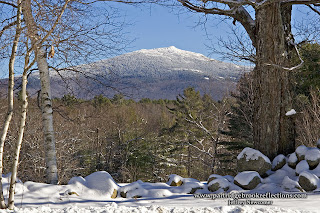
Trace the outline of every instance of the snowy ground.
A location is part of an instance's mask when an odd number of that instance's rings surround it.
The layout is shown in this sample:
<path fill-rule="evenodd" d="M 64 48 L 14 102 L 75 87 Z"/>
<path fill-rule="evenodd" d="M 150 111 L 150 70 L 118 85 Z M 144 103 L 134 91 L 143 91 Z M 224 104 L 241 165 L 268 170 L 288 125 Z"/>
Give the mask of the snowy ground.
<path fill-rule="evenodd" d="M 239 205 L 228 205 L 228 200 L 234 199 L 225 199 L 195 198 L 194 195 L 184 193 L 188 184 L 183 184 L 186 186 L 170 186 L 165 183 L 150 183 L 136 182 L 129 185 L 123 184 L 121 187 L 105 180 L 105 177 L 108 177 L 108 173 L 95 173 L 85 178 L 78 177 L 72 178 L 68 185 L 53 185 L 31 182 L 17 183 L 15 202 L 16 208 L 14 212 L 23 212 L 27 213 L 32 212 L 36 213 L 41 212 L 125 212 L 155 212 L 159 213 L 166 212 L 215 212 L 233 212 L 237 213 L 246 212 L 259 212 L 263 213 L 288 212 L 320 212 L 319 204 L 320 198 L 320 193 L 310 193 L 306 199 L 253 199 L 251 200 L 272 201 L 272 205 L 243 205 L 236 203 Z M 143 193 L 151 197 L 132 198 L 119 198 L 119 192 L 125 188 L 128 197 L 130 192 Z M 110 198 L 111 188 L 116 187 L 118 191 L 118 197 L 114 199 Z M 8 177 L 4 178 L 4 187 L 6 190 Z M 249 191 L 232 191 L 235 193 L 247 192 Z M 1 212 L 13 212 L 8 210 L 2 210 Z M 247 199 L 241 199 L 242 203 Z M 197 183 L 205 185 L 207 183 Z M 192 181 L 191 185 L 195 184 Z M 252 194 L 256 192 L 251 191 Z"/>

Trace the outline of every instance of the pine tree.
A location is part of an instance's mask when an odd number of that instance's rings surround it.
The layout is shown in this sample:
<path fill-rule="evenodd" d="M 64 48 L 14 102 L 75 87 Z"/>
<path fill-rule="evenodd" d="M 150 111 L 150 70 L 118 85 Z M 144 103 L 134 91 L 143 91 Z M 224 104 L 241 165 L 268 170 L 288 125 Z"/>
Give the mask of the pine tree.
<path fill-rule="evenodd" d="M 300 47 L 301 56 L 304 61 L 304 63 L 302 67 L 293 73 L 293 79 L 295 86 L 295 94 L 298 95 L 304 95 L 308 97 L 310 96 L 310 90 L 315 90 L 320 88 L 320 44 L 316 43 L 306 43 Z"/>
<path fill-rule="evenodd" d="M 250 73 L 245 73 L 240 79 L 237 86 L 238 87 L 238 91 L 231 94 L 231 96 L 235 99 L 235 103 L 231 107 L 231 112 L 229 115 L 229 130 L 224 132 L 223 133 L 234 138 L 233 142 L 228 144 L 228 149 L 233 150 L 240 150 L 246 147 L 252 147 L 253 145 L 253 97 L 252 78 Z"/>

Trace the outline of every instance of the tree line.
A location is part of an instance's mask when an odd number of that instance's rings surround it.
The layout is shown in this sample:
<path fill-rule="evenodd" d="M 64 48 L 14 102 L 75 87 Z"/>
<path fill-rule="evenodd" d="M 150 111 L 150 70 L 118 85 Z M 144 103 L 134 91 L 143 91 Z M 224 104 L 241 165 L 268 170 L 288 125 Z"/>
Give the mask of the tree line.
<path fill-rule="evenodd" d="M 147 181 L 165 181 L 169 174 L 174 173 L 197 178 L 204 180 L 212 173 L 214 169 L 226 172 L 225 168 L 233 169 L 226 162 L 222 163 L 217 161 L 216 156 L 225 154 L 218 143 L 224 139 L 218 130 L 226 127 L 226 111 L 231 103 L 228 99 L 217 103 L 208 95 L 203 95 L 189 87 L 177 100 L 158 100 L 142 99 L 138 102 L 130 99 L 125 99 L 123 95 L 117 94 L 112 99 L 100 95 L 91 100 L 84 100 L 78 99 L 71 95 L 66 95 L 59 99 L 54 99 L 54 127 L 56 131 L 58 168 L 60 183 L 67 183 L 71 177 L 79 175 L 85 176 L 95 171 L 106 170 L 119 182 L 129 182 L 141 179 Z M 39 120 L 41 113 L 36 99 L 29 99 L 29 105 L 24 140 L 21 151 L 19 178 L 24 181 L 29 180 L 41 182 L 45 181 L 45 147 L 42 142 L 42 126 Z M 13 157 L 12 152 L 15 147 L 11 145 L 16 139 L 19 117 L 14 115 L 5 148 L 5 165 L 11 161 Z M 14 111 L 19 110 L 19 100 L 14 107 Z M 3 172 L 10 172 L 9 168 L 5 167 Z M 200 127 L 196 124 L 201 122 L 203 126 Z M 193 120 L 189 120 L 191 112 Z"/>

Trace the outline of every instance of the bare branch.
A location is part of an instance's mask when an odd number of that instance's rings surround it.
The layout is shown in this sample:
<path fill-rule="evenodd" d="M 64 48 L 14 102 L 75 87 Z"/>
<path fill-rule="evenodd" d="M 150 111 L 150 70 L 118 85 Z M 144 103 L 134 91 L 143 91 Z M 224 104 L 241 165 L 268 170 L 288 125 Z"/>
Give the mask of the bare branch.
<path fill-rule="evenodd" d="M 310 9 L 319 15 L 320 15 L 320 11 L 316 9 L 309 4 L 310 5 L 307 5 Z"/>
<path fill-rule="evenodd" d="M 279 0 L 277 1 L 285 4 L 313 4 L 317 6 L 319 5 L 319 0 Z"/>
<path fill-rule="evenodd" d="M 40 43 L 41 45 L 44 41 L 48 40 L 47 39 L 52 33 L 58 24 L 61 19 L 64 12 L 67 7 L 67 6 L 70 1 L 71 0 L 66 0 L 64 6 L 62 8 L 60 13 L 55 22 L 48 33 L 44 37 L 41 41 Z"/>
<path fill-rule="evenodd" d="M 193 11 L 202 13 L 206 14 L 210 14 L 223 15 L 233 17 L 235 13 L 238 8 L 239 7 L 233 7 L 229 10 L 226 10 L 218 8 L 219 7 L 206 8 L 203 6 L 197 6 L 193 4 L 189 1 L 183 0 L 178 0 L 182 5 L 188 8 Z"/>
<path fill-rule="evenodd" d="M 223 0 L 223 1 L 218 0 L 213 2 L 225 3 L 230 9 L 229 10 L 225 9 L 221 9 L 217 7 L 207 8 L 203 5 L 195 5 L 190 2 L 191 1 L 182 0 L 178 0 L 182 5 L 193 11 L 202 13 L 207 14 L 223 15 L 228 16 L 235 19 L 236 21 L 240 22 L 247 32 L 252 42 L 253 46 L 256 46 L 255 27 L 255 22 L 254 20 L 248 12 L 243 6 L 244 5 L 250 5 L 254 6 L 251 1 L 237 1 L 237 5 L 234 1 L 227 1 Z"/>
<path fill-rule="evenodd" d="M 276 67 L 282 69 L 290 71 L 300 68 L 303 65 L 304 61 L 301 56 L 298 49 L 296 44 L 294 44 L 295 49 L 300 61 L 301 62 L 297 65 L 292 67 L 285 67 L 274 64 L 265 63 L 265 65 L 270 66 Z"/>
<path fill-rule="evenodd" d="M 9 25 L 4 26 L 0 32 L 0 38 L 1 38 L 4 32 L 17 24 L 17 21 L 15 21 L 8 24 Z"/>
<path fill-rule="evenodd" d="M 5 4 L 11 6 L 15 8 L 17 8 L 17 5 L 14 4 L 6 1 L 0 1 L 0 4 Z"/>

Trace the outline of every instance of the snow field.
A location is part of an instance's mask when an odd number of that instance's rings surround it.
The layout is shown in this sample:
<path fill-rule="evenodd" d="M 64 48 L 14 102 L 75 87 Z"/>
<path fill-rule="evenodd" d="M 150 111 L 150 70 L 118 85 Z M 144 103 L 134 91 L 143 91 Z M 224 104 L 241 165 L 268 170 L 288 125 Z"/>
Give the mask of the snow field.
<path fill-rule="evenodd" d="M 0 210 L 0 212 L 24 212 L 28 213 L 49 212 L 72 212 L 76 213 L 81 212 L 158 212 L 189 212 L 238 213 L 255 212 L 259 213 L 304 212 L 320 212 L 319 206 L 320 196 L 320 164 L 315 168 L 311 170 L 307 160 L 317 161 L 319 148 L 309 148 L 301 145 L 295 152 L 288 156 L 279 155 L 272 162 L 272 170 L 267 171 L 267 176 L 260 176 L 257 171 L 244 171 L 239 173 L 234 177 L 229 175 L 223 176 L 215 174 L 210 175 L 207 182 L 201 182 L 195 179 L 182 177 L 175 174 L 170 175 L 167 183 L 150 183 L 139 180 L 128 184 L 117 184 L 109 173 L 104 171 L 96 172 L 85 177 L 72 177 L 67 185 L 53 185 L 28 181 L 23 184 L 19 179 L 16 184 L 15 203 L 16 207 L 15 211 Z M 295 194 L 307 193 L 308 197 L 301 199 L 272 199 L 272 205 L 255 204 L 251 205 L 245 204 L 245 200 L 241 199 L 242 204 L 232 204 L 233 198 L 211 199 L 207 197 L 197 196 L 202 194 L 207 195 L 220 193 L 229 194 L 235 193 L 258 194 L 270 193 Z M 239 154 L 238 159 L 242 157 L 249 161 L 262 159 L 271 164 L 270 160 L 259 151 L 250 148 L 246 148 Z M 248 185 L 257 177 L 260 181 L 251 190 L 247 190 L 234 184 Z M 4 194 L 7 199 L 10 174 L 3 177 Z M 300 180 L 301 176 L 314 187 L 310 190 L 306 189 Z M 265 201 L 264 199 L 258 198 L 249 201 Z"/>

